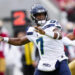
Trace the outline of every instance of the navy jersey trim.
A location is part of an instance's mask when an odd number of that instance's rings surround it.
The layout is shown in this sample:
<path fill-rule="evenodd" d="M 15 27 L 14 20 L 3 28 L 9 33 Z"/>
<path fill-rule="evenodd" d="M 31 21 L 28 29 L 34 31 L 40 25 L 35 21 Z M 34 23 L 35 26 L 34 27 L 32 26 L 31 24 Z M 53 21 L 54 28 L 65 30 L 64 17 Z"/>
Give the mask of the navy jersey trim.
<path fill-rule="evenodd" d="M 50 24 L 45 26 L 41 29 L 45 29 L 48 28 L 52 26 L 55 26 L 55 24 Z"/>
<path fill-rule="evenodd" d="M 27 35 L 33 35 L 33 32 L 27 32 Z"/>

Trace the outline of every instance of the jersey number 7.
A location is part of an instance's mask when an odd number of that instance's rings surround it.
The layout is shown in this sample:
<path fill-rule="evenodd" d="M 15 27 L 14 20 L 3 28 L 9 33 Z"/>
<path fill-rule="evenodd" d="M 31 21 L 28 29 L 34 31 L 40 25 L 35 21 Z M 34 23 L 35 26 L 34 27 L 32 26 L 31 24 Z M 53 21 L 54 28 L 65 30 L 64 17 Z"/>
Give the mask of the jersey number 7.
<path fill-rule="evenodd" d="M 44 54 L 43 43 L 43 38 L 41 37 L 36 40 L 37 44 L 40 42 L 40 49 L 42 56 Z"/>

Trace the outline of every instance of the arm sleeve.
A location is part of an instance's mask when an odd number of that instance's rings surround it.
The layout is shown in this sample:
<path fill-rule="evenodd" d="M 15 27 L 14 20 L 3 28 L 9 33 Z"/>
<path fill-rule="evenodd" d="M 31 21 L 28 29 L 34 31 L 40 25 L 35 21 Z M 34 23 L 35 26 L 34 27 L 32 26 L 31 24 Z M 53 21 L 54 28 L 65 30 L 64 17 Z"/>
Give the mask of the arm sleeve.
<path fill-rule="evenodd" d="M 56 33 L 57 34 L 57 38 L 55 39 L 59 39 L 61 32 L 62 31 L 58 31 L 60 30 L 55 26 L 49 28 L 45 31 L 45 35 L 49 36 L 50 38 L 54 38 L 54 34 Z"/>
<path fill-rule="evenodd" d="M 53 27 L 47 28 L 45 31 L 45 35 L 51 38 L 55 37 L 54 36 L 54 34 L 53 30 L 55 29 L 54 25 Z"/>

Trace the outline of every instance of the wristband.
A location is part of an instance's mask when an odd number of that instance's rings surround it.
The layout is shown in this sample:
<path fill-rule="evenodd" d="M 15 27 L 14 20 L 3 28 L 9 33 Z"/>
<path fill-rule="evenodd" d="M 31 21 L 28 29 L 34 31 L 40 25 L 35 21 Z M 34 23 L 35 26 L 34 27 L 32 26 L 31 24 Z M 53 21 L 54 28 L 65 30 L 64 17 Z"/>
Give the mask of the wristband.
<path fill-rule="evenodd" d="M 4 37 L 4 42 L 8 42 L 9 40 L 9 38 L 8 37 Z"/>

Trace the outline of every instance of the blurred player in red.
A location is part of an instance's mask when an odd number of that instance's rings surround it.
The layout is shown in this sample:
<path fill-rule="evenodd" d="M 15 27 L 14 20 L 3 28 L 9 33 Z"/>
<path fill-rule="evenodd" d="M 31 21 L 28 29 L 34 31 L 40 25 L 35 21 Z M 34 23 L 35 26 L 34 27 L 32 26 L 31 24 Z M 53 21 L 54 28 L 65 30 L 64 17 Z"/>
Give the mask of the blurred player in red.
<path fill-rule="evenodd" d="M 75 60 L 73 60 L 70 64 L 69 62 L 69 67 L 71 71 L 72 75 L 75 75 Z M 74 38 L 75 38 L 75 30 L 74 28 L 73 35 L 72 34 L 68 35 L 69 37 Z"/>
<path fill-rule="evenodd" d="M 74 28 L 73 33 L 68 34 L 67 36 L 63 38 L 63 41 L 65 45 L 75 46 L 75 30 Z M 75 59 L 69 63 L 69 67 L 71 71 L 72 75 L 75 75 Z"/>
<path fill-rule="evenodd" d="M 0 75 L 4 75 L 6 66 L 5 62 L 4 49 L 5 43 L 4 42 L 0 42 Z M 0 22 L 0 36 L 5 37 L 6 37 L 8 36 L 9 35 L 5 33 L 3 26 L 3 22 L 1 20 Z"/>

